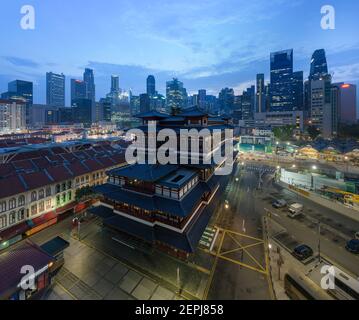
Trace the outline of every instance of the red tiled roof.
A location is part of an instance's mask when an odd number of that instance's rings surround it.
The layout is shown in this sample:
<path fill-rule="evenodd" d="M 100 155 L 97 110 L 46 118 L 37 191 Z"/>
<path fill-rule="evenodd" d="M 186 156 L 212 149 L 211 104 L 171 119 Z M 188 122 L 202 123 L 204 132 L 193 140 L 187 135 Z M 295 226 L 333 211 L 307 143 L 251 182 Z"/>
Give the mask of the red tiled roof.
<path fill-rule="evenodd" d="M 36 168 L 33 163 L 29 160 L 20 160 L 12 163 L 12 164 L 16 170 L 36 170 Z"/>
<path fill-rule="evenodd" d="M 48 149 L 43 149 L 38 151 L 39 155 L 43 157 L 51 155 L 53 153 Z"/>
<path fill-rule="evenodd" d="M 126 162 L 125 155 L 125 153 L 118 153 L 120 154 L 115 154 L 110 157 L 115 161 L 115 164 L 121 164 Z"/>
<path fill-rule="evenodd" d="M 54 162 L 58 162 L 62 163 L 63 162 L 63 158 L 59 155 L 58 154 L 54 155 L 48 155 L 47 157 L 49 161 Z"/>
<path fill-rule="evenodd" d="M 103 168 L 107 168 L 111 167 L 115 165 L 115 161 L 109 157 L 100 157 L 102 158 L 97 158 L 97 160 L 101 162 L 103 166 Z"/>
<path fill-rule="evenodd" d="M 41 156 L 42 155 L 38 152 L 40 151 L 31 151 L 27 152 L 21 153 L 15 155 L 15 157 L 10 161 L 13 162 L 21 160 L 29 160 L 27 159 L 37 158 Z"/>
<path fill-rule="evenodd" d="M 15 175 L 8 178 L 2 179 L 0 179 L 0 199 L 12 196 L 13 195 L 19 194 L 27 191 L 24 185 L 21 181 L 18 176 Z"/>
<path fill-rule="evenodd" d="M 89 154 L 88 156 L 85 152 L 81 151 L 77 151 L 73 153 L 77 158 L 83 160 L 91 158 L 89 156 Z"/>
<path fill-rule="evenodd" d="M 87 169 L 82 163 L 78 162 L 75 162 L 68 165 L 66 165 L 74 175 L 75 176 L 80 176 L 90 172 L 92 170 Z"/>
<path fill-rule="evenodd" d="M 63 148 L 59 147 L 55 147 L 51 149 L 54 154 L 59 154 L 64 153 L 67 151 Z"/>
<path fill-rule="evenodd" d="M 78 160 L 73 153 L 65 153 L 61 154 L 61 156 L 62 157 L 67 161 L 71 162 L 75 161 L 79 161 Z"/>
<path fill-rule="evenodd" d="M 88 155 L 88 156 L 92 158 L 96 156 L 96 152 L 94 150 L 90 149 L 86 150 L 83 151 Z"/>
<path fill-rule="evenodd" d="M 89 159 L 82 162 L 92 171 L 97 171 L 102 169 L 103 168 L 102 164 L 97 161 L 92 159 Z"/>
<path fill-rule="evenodd" d="M 46 168 L 51 165 L 50 164 L 49 161 L 45 158 L 43 157 L 38 158 L 32 159 L 32 161 L 37 167 L 37 168 L 41 170 L 42 169 Z"/>
<path fill-rule="evenodd" d="M 44 171 L 40 171 L 40 172 L 29 173 L 25 174 L 19 174 L 25 182 L 28 189 L 31 190 L 38 188 L 43 187 L 52 183 L 53 183 L 49 177 L 48 177 Z"/>
<path fill-rule="evenodd" d="M 73 176 L 69 170 L 63 165 L 59 165 L 61 166 L 52 167 L 48 167 L 46 170 L 49 175 L 53 178 L 54 182 L 61 182 L 72 178 Z"/>
<path fill-rule="evenodd" d="M 0 178 L 3 177 L 8 177 L 8 176 L 16 174 L 16 170 L 15 169 L 12 165 L 13 164 L 8 163 L 6 164 L 1 164 L 0 167 Z"/>

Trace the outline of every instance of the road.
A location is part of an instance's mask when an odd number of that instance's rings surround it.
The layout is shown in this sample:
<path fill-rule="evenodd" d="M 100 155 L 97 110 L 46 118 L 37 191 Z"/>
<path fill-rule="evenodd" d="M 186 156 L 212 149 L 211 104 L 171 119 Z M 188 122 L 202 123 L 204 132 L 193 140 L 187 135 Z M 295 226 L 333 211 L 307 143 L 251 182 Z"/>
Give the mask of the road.
<path fill-rule="evenodd" d="M 321 253 L 327 257 L 335 264 L 342 267 L 356 276 L 359 276 L 359 256 L 351 254 L 344 248 L 347 240 L 353 238 L 355 230 L 359 230 L 359 223 L 351 220 L 346 217 L 341 215 L 335 211 L 324 208 L 313 202 L 305 198 L 298 196 L 291 192 L 285 189 L 281 189 L 276 192 L 280 198 L 283 198 L 290 202 L 298 201 L 305 205 L 304 216 L 297 219 L 292 219 L 287 216 L 286 210 L 278 210 L 270 207 L 269 203 L 266 204 L 272 213 L 273 220 L 283 226 L 286 230 L 297 242 L 306 244 L 313 248 L 314 251 L 318 251 L 319 238 L 320 239 L 320 247 Z M 319 229 L 315 219 L 321 219 L 321 235 L 319 236 Z"/>
<path fill-rule="evenodd" d="M 222 205 L 218 207 L 213 218 L 212 225 L 227 230 L 257 238 L 262 238 L 261 219 L 266 213 L 265 208 L 269 209 L 273 212 L 272 219 L 281 225 L 287 232 L 291 238 L 296 240 L 291 243 L 305 243 L 309 245 L 317 252 L 319 235 L 316 221 L 321 220 L 321 253 L 331 261 L 354 275 L 359 276 L 359 257 L 345 251 L 345 244 L 348 239 L 352 238 L 355 232 L 359 230 L 359 223 L 348 218 L 335 211 L 323 207 L 286 189 L 274 183 L 274 175 L 270 172 L 266 172 L 268 165 L 258 163 L 246 163 L 242 171 L 236 172 L 230 180 L 221 198 Z M 249 259 L 244 250 L 237 250 L 230 260 L 218 258 L 208 294 L 209 299 L 270 299 L 266 275 L 258 272 L 260 268 L 257 264 L 257 270 L 253 270 L 247 267 L 256 266 L 253 259 Z M 284 198 L 288 203 L 301 202 L 305 205 L 304 216 L 295 220 L 288 218 L 285 210 L 274 210 L 271 205 L 274 199 Z M 220 252 L 226 252 L 237 249 L 233 245 L 234 239 L 225 235 L 222 244 L 219 236 L 214 251 L 220 246 Z M 257 261 L 265 266 L 263 245 L 251 247 L 250 252 Z M 237 239 L 245 247 L 245 238 L 237 235 Z M 224 205 L 227 199 L 229 207 L 226 211 Z M 261 178 L 260 190 L 258 190 L 260 174 Z M 244 267 L 238 263 L 249 264 Z M 223 256 L 216 251 L 217 256 Z"/>
<path fill-rule="evenodd" d="M 347 252 L 345 248 L 346 241 L 353 238 L 355 233 L 359 230 L 359 222 L 353 220 L 333 210 L 323 207 L 316 203 L 289 190 L 281 187 L 274 182 L 273 176 L 268 175 L 264 176 L 262 195 L 256 199 L 258 204 L 262 208 L 268 208 L 272 213 L 272 219 L 284 227 L 291 236 L 299 243 L 304 243 L 310 246 L 317 251 L 319 241 L 318 220 L 321 224 L 321 234 L 320 238 L 321 248 L 321 253 L 330 258 L 331 261 L 347 270 L 353 274 L 359 276 L 359 256 Z M 279 210 L 272 208 L 271 204 L 274 199 L 285 199 L 288 203 L 301 202 L 304 206 L 303 216 L 296 219 L 292 219 L 287 216 L 287 209 L 281 209 Z"/>
<path fill-rule="evenodd" d="M 262 208 L 256 204 L 256 200 L 260 191 L 256 190 L 258 183 L 258 178 L 256 174 L 252 172 L 243 172 L 238 168 L 235 173 L 231 178 L 221 197 L 221 205 L 217 208 L 212 221 L 212 225 L 222 229 L 223 242 L 220 248 L 220 252 L 230 252 L 227 254 L 222 254 L 218 260 L 213 273 L 213 277 L 208 294 L 208 299 L 230 299 L 245 300 L 254 299 L 267 300 L 271 298 L 268 286 L 263 245 L 261 225 Z M 227 210 L 223 205 L 227 199 L 229 206 Z M 214 250 L 218 250 L 219 243 Z"/>

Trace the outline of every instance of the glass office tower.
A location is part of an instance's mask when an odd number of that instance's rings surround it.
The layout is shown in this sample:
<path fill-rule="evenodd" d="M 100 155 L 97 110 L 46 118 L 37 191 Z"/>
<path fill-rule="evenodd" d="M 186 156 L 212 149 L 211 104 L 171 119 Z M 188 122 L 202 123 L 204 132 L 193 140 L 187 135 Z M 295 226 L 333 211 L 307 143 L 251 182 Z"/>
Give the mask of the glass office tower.
<path fill-rule="evenodd" d="M 270 60 L 270 69 L 271 73 L 270 78 L 271 93 L 270 100 L 270 107 L 271 111 L 292 111 L 293 109 L 293 49 L 271 53 Z"/>

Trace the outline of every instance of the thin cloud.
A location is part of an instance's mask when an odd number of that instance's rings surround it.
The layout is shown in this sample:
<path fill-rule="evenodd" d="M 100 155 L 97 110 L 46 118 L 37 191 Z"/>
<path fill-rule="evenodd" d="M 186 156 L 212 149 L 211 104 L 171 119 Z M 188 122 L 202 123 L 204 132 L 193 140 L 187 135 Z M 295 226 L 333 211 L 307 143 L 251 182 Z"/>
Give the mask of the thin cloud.
<path fill-rule="evenodd" d="M 22 67 L 35 68 L 39 67 L 39 65 L 38 63 L 34 61 L 29 59 L 16 57 L 12 56 L 4 56 L 3 59 L 13 65 L 18 67 Z"/>

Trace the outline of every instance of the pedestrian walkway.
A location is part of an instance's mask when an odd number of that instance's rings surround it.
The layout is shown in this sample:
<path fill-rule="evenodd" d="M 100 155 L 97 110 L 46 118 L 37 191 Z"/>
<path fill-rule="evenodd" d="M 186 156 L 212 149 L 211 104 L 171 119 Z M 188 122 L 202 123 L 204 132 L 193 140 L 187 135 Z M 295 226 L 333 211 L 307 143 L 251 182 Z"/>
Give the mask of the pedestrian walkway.
<path fill-rule="evenodd" d="M 117 260 L 90 247 L 82 243 L 75 239 L 70 238 L 70 246 L 65 252 L 65 265 L 55 279 L 54 284 L 46 294 L 45 299 L 50 300 L 136 300 L 173 300 L 178 298 L 175 292 L 168 290 L 149 278 L 133 270 L 131 270 Z"/>

